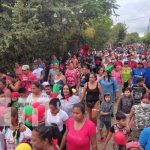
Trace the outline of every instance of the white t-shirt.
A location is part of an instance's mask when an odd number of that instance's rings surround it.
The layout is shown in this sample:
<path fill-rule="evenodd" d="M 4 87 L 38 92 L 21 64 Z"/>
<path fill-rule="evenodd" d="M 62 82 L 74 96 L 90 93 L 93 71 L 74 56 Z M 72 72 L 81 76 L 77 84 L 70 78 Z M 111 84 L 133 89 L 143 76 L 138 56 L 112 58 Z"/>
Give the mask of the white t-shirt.
<path fill-rule="evenodd" d="M 30 96 L 27 97 L 27 101 L 26 102 L 30 104 L 31 103 L 36 101 L 37 102 L 42 103 L 40 104 L 45 104 L 45 103 L 50 101 L 50 98 L 46 93 L 42 92 L 40 97 L 35 99 L 36 98 L 34 98 L 32 93 L 28 95 Z"/>
<path fill-rule="evenodd" d="M 41 68 L 37 68 L 36 70 L 35 68 L 33 72 L 32 73 L 37 77 L 35 78 L 39 79 L 42 73 L 43 69 Z"/>
<path fill-rule="evenodd" d="M 8 128 L 4 130 L 4 136 L 6 141 L 7 149 L 12 148 L 16 149 L 15 148 L 16 144 L 15 146 L 15 140 L 13 136 L 13 131 L 9 128 Z M 31 137 L 32 131 L 28 128 L 26 126 L 26 131 L 22 132 L 20 132 L 20 135 L 18 143 L 19 141 L 19 143 L 23 141 L 22 140 L 27 138 L 27 139 Z"/>
<path fill-rule="evenodd" d="M 74 95 L 70 97 L 69 98 L 68 100 L 62 99 L 60 100 L 61 104 L 61 109 L 65 111 L 68 115 L 69 117 L 72 116 L 72 109 L 75 103 L 76 104 L 80 102 L 80 100 L 79 96 Z"/>
<path fill-rule="evenodd" d="M 50 108 L 48 111 L 47 109 L 46 116 L 46 121 L 48 125 L 51 125 L 53 123 L 57 124 L 58 127 L 61 132 L 63 129 L 63 125 L 69 117 L 68 116 L 66 112 L 60 109 L 59 111 L 55 116 L 51 114 Z"/>

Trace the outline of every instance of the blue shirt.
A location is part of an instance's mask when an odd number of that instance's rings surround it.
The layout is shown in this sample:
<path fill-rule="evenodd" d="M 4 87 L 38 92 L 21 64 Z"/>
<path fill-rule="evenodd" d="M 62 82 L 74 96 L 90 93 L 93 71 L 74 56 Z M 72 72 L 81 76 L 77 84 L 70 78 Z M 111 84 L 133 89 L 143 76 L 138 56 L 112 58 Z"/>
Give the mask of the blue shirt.
<path fill-rule="evenodd" d="M 145 84 L 148 86 L 150 86 L 150 68 L 145 68 L 144 76 L 145 78 Z"/>
<path fill-rule="evenodd" d="M 102 88 L 103 93 L 106 94 L 110 94 L 111 95 L 111 99 L 113 103 L 115 99 L 115 92 L 118 92 L 119 90 L 119 88 L 115 79 L 111 78 L 110 81 L 108 81 L 103 78 L 102 77 L 99 81 L 100 84 Z"/>
<path fill-rule="evenodd" d="M 150 150 L 150 127 L 148 128 L 144 128 L 144 129 L 141 133 L 139 138 L 139 142 L 141 146 L 144 150 Z"/>
<path fill-rule="evenodd" d="M 134 68 L 132 72 L 132 76 L 133 80 L 132 79 L 132 84 L 137 84 L 137 78 L 141 77 L 144 78 L 145 69 L 144 68 L 138 69 L 140 68 Z"/>

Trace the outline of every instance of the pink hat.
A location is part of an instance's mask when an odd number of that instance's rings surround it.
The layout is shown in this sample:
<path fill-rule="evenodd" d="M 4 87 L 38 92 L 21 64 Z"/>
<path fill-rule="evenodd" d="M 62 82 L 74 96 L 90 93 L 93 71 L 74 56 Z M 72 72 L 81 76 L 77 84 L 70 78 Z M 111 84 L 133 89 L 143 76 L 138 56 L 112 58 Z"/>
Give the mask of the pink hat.
<path fill-rule="evenodd" d="M 19 93 L 17 92 L 12 92 L 11 94 L 11 98 L 15 98 L 19 97 Z"/>

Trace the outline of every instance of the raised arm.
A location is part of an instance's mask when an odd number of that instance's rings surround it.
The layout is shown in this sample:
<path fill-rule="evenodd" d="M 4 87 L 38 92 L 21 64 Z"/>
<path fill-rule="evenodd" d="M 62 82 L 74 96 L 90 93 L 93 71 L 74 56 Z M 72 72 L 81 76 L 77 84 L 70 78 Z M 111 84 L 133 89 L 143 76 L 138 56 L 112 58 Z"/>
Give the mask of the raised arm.
<path fill-rule="evenodd" d="M 87 87 L 87 82 L 84 86 L 80 97 L 81 101 L 83 101 L 86 91 Z"/>

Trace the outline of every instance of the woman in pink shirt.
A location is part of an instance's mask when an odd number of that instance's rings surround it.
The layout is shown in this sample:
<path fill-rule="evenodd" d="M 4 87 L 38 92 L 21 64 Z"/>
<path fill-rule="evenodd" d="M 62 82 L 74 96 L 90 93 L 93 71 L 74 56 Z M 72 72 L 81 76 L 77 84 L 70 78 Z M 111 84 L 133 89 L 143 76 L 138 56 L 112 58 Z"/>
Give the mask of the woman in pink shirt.
<path fill-rule="evenodd" d="M 121 72 L 119 68 L 119 66 L 114 65 L 114 68 L 112 72 L 112 78 L 113 76 L 116 80 L 119 87 L 121 87 L 122 81 L 122 77 Z"/>
<path fill-rule="evenodd" d="M 68 119 L 66 123 L 66 131 L 63 137 L 62 144 L 61 142 L 60 150 L 63 150 L 63 148 L 66 142 L 66 144 L 67 150 L 90 150 L 90 146 L 92 149 L 93 150 L 97 150 L 96 133 L 96 127 L 94 123 L 85 117 L 85 109 L 84 104 L 80 103 L 76 104 L 75 104 L 73 108 L 73 118 Z M 90 144 L 91 142 L 91 146 Z"/>

